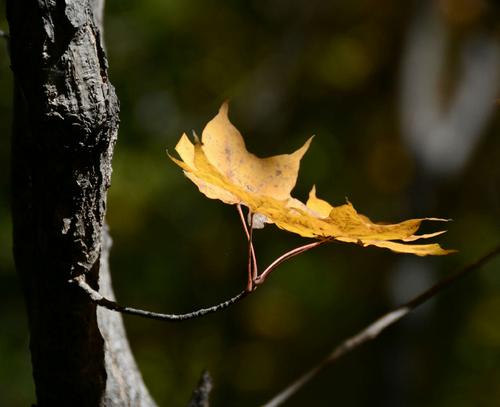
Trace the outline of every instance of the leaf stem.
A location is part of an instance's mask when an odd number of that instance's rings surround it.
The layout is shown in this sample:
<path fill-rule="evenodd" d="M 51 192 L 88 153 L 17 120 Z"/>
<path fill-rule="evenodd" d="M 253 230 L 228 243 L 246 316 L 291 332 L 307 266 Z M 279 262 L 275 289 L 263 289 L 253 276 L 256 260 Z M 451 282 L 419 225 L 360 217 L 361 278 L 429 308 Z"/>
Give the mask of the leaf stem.
<path fill-rule="evenodd" d="M 248 273 L 247 290 L 251 292 L 254 288 L 253 285 L 256 278 L 258 274 L 258 267 L 257 263 L 255 250 L 253 244 L 252 238 L 253 234 L 253 227 L 252 229 L 253 221 L 253 213 L 250 227 L 250 231 L 245 220 L 245 217 L 242 210 L 241 204 L 237 204 L 237 208 L 248 242 L 249 246 L 248 263 Z"/>
<path fill-rule="evenodd" d="M 254 263 L 256 263 L 254 256 L 254 261 L 252 261 L 252 255 L 254 255 L 252 237 L 253 239 L 253 213 L 249 212 L 250 226 L 248 240 L 248 268 L 247 291 L 252 292 L 254 289 L 254 275 L 258 273 L 255 266 L 254 268 Z"/>

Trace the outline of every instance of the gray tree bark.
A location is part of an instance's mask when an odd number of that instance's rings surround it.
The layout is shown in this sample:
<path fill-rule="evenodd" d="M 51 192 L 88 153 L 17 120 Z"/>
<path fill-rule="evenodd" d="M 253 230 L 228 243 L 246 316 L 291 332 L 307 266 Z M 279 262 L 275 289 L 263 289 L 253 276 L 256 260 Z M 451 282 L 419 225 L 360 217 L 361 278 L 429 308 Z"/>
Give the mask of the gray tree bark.
<path fill-rule="evenodd" d="M 101 38 L 102 0 L 7 0 L 7 14 L 10 30 L 11 65 L 15 84 L 14 116 L 12 142 L 12 205 L 15 264 L 23 285 L 28 315 L 33 372 L 38 406 L 154 406 L 131 354 L 120 315 L 96 309 L 86 294 L 69 280 L 83 274 L 90 285 L 113 297 L 107 259 L 111 241 L 105 230 L 106 193 L 110 184 L 112 155 L 118 128 L 118 101 L 107 75 L 107 62 Z"/>

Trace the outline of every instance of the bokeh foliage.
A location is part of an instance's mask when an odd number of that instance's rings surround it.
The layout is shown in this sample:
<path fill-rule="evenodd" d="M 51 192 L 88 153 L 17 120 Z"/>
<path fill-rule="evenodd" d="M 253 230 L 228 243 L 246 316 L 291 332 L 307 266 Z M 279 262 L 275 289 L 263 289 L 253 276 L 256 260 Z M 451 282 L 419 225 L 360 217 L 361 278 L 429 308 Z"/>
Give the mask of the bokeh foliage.
<path fill-rule="evenodd" d="M 172 150 L 182 131 L 200 131 L 225 98 L 231 101 L 230 117 L 247 139 L 249 150 L 263 156 L 297 149 L 311 133 L 317 135 L 302 164 L 296 194 L 303 199 L 314 181 L 324 199 L 341 204 L 347 195 L 360 211 L 380 220 L 396 221 L 415 216 L 441 216 L 455 219 L 442 241 L 446 247 L 459 249 L 459 254 L 440 259 L 414 259 L 384 251 L 333 244 L 304 255 L 284 265 L 251 297 L 224 313 L 176 325 L 125 317 L 130 342 L 150 391 L 161 406 L 183 406 L 204 367 L 214 376 L 213 406 L 255 406 L 269 398 L 343 339 L 395 304 L 459 266 L 469 262 L 500 241 L 500 118 L 496 112 L 463 169 L 451 177 L 427 180 L 401 134 L 399 105 L 400 65 L 408 29 L 416 10 L 407 2 L 338 1 L 148 0 L 107 0 L 105 30 L 111 77 L 121 101 L 121 126 L 115 154 L 113 180 L 109 195 L 108 219 L 114 241 L 111 259 L 115 290 L 121 303 L 164 312 L 182 312 L 218 302 L 238 292 L 245 285 L 246 245 L 235 209 L 204 198 L 167 158 L 164 149 Z M 328 370 L 289 403 L 294 406 L 315 405 L 489 406 L 500 400 L 500 260 L 496 260 L 360 351 Z M 0 406 L 25 406 L 34 400 L 29 362 L 27 329 L 21 293 L 12 262 L 8 200 L 9 188 L 9 144 L 12 86 L 6 47 L 2 43 L 0 57 Z M 473 2 L 442 1 L 442 13 L 457 41 L 469 30 L 488 29 L 498 12 L 492 4 L 477 12 Z M 261 266 L 302 241 L 270 226 L 255 235 Z M 432 267 L 421 277 L 397 290 L 401 267 Z M 422 182 L 430 198 L 421 206 L 414 203 Z M 2 9 L 0 28 L 8 29 Z M 453 73 L 443 78 L 453 83 Z"/>

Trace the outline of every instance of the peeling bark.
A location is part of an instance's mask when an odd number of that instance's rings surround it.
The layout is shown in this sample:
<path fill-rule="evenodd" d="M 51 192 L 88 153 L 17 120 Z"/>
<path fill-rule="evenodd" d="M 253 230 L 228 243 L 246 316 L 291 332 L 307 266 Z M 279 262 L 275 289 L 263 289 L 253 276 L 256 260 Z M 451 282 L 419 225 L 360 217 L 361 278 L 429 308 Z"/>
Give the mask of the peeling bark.
<path fill-rule="evenodd" d="M 14 116 L 12 142 L 12 204 L 15 264 L 23 285 L 28 315 L 32 363 L 38 406 L 153 406 L 130 351 L 120 316 L 98 311 L 83 292 L 69 282 L 73 277 L 84 274 L 88 283 L 97 290 L 99 278 L 106 293 L 112 294 L 106 255 L 110 245 L 101 246 L 106 205 L 106 193 L 110 183 L 112 154 L 117 135 L 119 106 L 117 97 L 107 75 L 107 63 L 100 33 L 102 0 L 7 0 L 7 16 L 10 28 L 11 65 L 15 84 Z"/>
<path fill-rule="evenodd" d="M 107 380 L 104 401 L 104 406 L 123 406 L 154 407 L 155 405 L 144 384 L 139 370 L 134 359 L 129 346 L 121 314 L 99 307 L 97 311 L 98 325 L 106 344 L 105 351 L 105 364 L 107 375 Z M 101 266 L 99 284 L 101 293 L 109 298 L 114 298 L 109 267 L 108 257 L 111 246 L 111 239 L 106 229 L 103 232 L 103 241 L 101 257 Z"/>

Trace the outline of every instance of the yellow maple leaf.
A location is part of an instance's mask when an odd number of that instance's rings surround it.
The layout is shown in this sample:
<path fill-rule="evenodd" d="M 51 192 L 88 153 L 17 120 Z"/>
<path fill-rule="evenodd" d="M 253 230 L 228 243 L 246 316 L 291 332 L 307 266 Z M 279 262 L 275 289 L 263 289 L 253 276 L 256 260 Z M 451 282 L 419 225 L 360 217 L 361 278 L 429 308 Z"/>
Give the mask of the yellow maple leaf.
<path fill-rule="evenodd" d="M 217 116 L 208 123 L 202 133 L 202 149 L 208 161 L 223 175 L 231 182 L 241 187 L 249 192 L 272 197 L 279 200 L 288 199 L 296 183 L 301 159 L 309 147 L 312 137 L 299 149 L 291 154 L 285 154 L 264 158 L 260 158 L 247 151 L 243 138 L 240 133 L 228 119 L 228 104 L 224 103 L 221 107 Z"/>
<path fill-rule="evenodd" d="M 410 253 L 422 256 L 427 255 L 444 255 L 454 251 L 442 249 L 438 244 L 406 244 L 408 242 L 435 237 L 446 232 L 442 231 L 420 235 L 415 235 L 423 221 L 447 221 L 446 219 L 436 218 L 421 218 L 408 220 L 395 224 L 378 224 L 373 222 L 367 217 L 357 212 L 350 202 L 340 206 L 334 207 L 324 200 L 317 198 L 314 186 L 310 192 L 306 206 L 316 213 L 337 231 L 335 238 L 342 241 L 360 244 L 364 246 L 375 246 L 389 249 L 397 252 Z"/>
<path fill-rule="evenodd" d="M 228 119 L 228 105 L 224 102 L 215 118 L 208 123 L 203 131 L 201 142 L 195 137 L 194 145 L 184 133 L 175 148 L 181 159 L 169 157 L 181 167 L 188 178 L 197 185 L 200 191 L 209 198 L 218 199 L 228 204 L 244 204 L 252 213 L 261 215 L 265 222 L 276 224 L 279 228 L 306 237 L 322 239 L 332 239 L 367 246 L 371 245 L 389 249 L 396 252 L 409 253 L 420 255 L 442 255 L 451 252 L 441 248 L 438 244 L 407 244 L 413 241 L 437 236 L 445 231 L 422 235 L 414 235 L 424 220 L 443 221 L 443 219 L 431 218 L 412 219 L 400 223 L 383 225 L 374 223 L 364 215 L 358 214 L 350 202 L 336 207 L 317 197 L 313 186 L 306 205 L 291 196 L 291 191 L 295 186 L 301 159 L 309 147 L 312 137 L 299 149 L 293 153 L 264 158 L 260 158 L 247 151 L 242 136 Z"/>
<path fill-rule="evenodd" d="M 207 124 L 202 133 L 201 143 L 196 139 L 194 145 L 184 133 L 176 147 L 176 151 L 184 162 L 184 166 L 174 159 L 184 169 L 186 174 L 199 188 L 201 192 L 211 199 L 219 199 L 228 204 L 245 203 L 246 192 L 257 195 L 267 196 L 279 200 L 285 200 L 290 198 L 290 193 L 296 182 L 301 159 L 309 147 L 312 137 L 299 149 L 291 154 L 285 154 L 264 158 L 260 158 L 247 151 L 243 138 L 238 130 L 233 126 L 228 117 L 228 104 L 224 103 L 215 117 Z M 220 180 L 224 179 L 227 184 L 221 188 L 217 182 L 211 183 L 207 181 L 207 177 L 212 179 L 215 173 Z M 199 171 L 199 166 L 204 166 L 205 171 Z"/>

